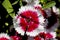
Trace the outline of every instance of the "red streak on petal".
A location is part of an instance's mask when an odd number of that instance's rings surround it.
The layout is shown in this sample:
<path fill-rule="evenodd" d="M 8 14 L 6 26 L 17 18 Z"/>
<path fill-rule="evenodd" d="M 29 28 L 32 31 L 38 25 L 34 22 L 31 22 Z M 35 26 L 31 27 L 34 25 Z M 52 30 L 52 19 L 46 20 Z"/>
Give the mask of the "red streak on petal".
<path fill-rule="evenodd" d="M 44 38 L 46 37 L 46 33 L 42 32 L 41 31 L 40 35 L 43 39 Z"/>
<path fill-rule="evenodd" d="M 26 20 L 23 19 L 25 18 L 21 18 L 20 21 L 21 21 L 20 24 L 23 30 L 25 31 L 27 26 L 29 26 L 26 24 L 28 24 Z"/>
<path fill-rule="evenodd" d="M 53 36 L 49 33 L 47 33 L 46 36 L 48 38 L 53 38 Z"/>
<path fill-rule="evenodd" d="M 40 34 L 40 38 L 41 37 L 45 39 L 49 38 L 48 39 L 53 38 L 53 36 L 49 33 L 47 33 L 41 32 Z"/>
<path fill-rule="evenodd" d="M 32 31 L 39 26 L 38 25 L 38 24 L 30 22 L 29 26 L 28 31 Z"/>
<path fill-rule="evenodd" d="M 14 40 L 21 40 L 21 38 L 17 36 L 12 36 L 10 37 Z"/>
<path fill-rule="evenodd" d="M 38 36 L 37 36 L 33 39 L 36 40 L 40 40 L 42 39 Z"/>
<path fill-rule="evenodd" d="M 47 18 L 47 14 L 46 13 L 41 7 L 37 6 L 34 8 L 40 10 L 40 11 L 45 18 Z"/>
<path fill-rule="evenodd" d="M 0 40 L 7 40 L 9 39 L 2 37 L 4 38 L 0 38 Z"/>

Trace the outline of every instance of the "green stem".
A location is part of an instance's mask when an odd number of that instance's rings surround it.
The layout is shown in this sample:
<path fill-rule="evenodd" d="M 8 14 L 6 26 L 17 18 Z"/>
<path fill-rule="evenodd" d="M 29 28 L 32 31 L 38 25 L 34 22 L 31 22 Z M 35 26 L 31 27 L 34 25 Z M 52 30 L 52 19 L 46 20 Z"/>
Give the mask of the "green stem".
<path fill-rule="evenodd" d="M 23 0 L 19 0 L 20 6 L 23 6 L 22 1 Z"/>

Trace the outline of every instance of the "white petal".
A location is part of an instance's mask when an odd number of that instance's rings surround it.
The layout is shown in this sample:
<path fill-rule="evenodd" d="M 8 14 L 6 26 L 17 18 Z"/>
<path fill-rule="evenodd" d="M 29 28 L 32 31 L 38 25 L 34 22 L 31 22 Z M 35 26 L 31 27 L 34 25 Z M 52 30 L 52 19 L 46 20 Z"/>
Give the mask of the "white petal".
<path fill-rule="evenodd" d="M 16 27 L 15 29 L 19 34 L 24 35 L 24 33 L 25 33 L 21 27 Z"/>
<path fill-rule="evenodd" d="M 35 4 L 39 4 L 40 1 L 38 0 L 22 0 L 28 3 L 28 4 L 32 4 L 30 3 Z"/>
<path fill-rule="evenodd" d="M 6 33 L 0 33 L 0 38 L 4 37 L 5 38 L 10 39 L 9 35 Z"/>
<path fill-rule="evenodd" d="M 42 7 L 41 4 L 35 4 L 34 7 Z"/>
<path fill-rule="evenodd" d="M 56 36 L 56 32 L 50 32 L 50 33 L 53 37 L 54 39 Z"/>
<path fill-rule="evenodd" d="M 19 9 L 18 14 L 22 14 L 21 13 L 29 10 L 33 11 L 37 11 L 34 7 L 30 6 L 23 6 Z"/>
<path fill-rule="evenodd" d="M 54 6 L 52 8 L 54 13 L 55 12 L 56 13 L 57 8 Z"/>
<path fill-rule="evenodd" d="M 39 19 L 39 21 L 41 24 L 44 23 L 44 19 L 45 20 L 43 16 L 40 16 Z"/>
<path fill-rule="evenodd" d="M 60 14 L 59 11 L 59 9 L 54 6 L 52 7 L 54 14 L 55 12 L 58 16 Z"/>
<path fill-rule="evenodd" d="M 34 0 L 35 5 L 39 4 L 40 1 L 38 0 Z"/>
<path fill-rule="evenodd" d="M 24 35 L 24 31 L 23 30 L 20 26 L 19 23 L 19 19 L 17 23 L 17 21 L 14 22 L 13 20 L 14 24 L 14 27 L 17 32 L 22 35 Z"/>
<path fill-rule="evenodd" d="M 31 3 L 33 1 L 31 0 L 22 0 L 28 3 Z"/>

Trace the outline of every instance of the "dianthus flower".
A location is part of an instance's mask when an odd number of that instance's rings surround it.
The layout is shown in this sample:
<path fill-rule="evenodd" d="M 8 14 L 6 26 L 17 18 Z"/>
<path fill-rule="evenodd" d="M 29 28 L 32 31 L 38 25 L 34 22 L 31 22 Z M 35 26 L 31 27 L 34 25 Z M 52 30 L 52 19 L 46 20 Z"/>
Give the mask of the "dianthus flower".
<path fill-rule="evenodd" d="M 0 40 L 10 40 L 9 34 L 8 36 L 6 33 L 5 33 L 0 33 Z"/>
<path fill-rule="evenodd" d="M 24 34 L 26 30 L 26 34 L 30 36 L 35 36 L 39 34 L 39 33 L 44 31 L 44 27 L 47 25 L 47 22 L 42 13 L 43 12 L 41 12 L 34 7 L 30 6 L 22 6 L 19 10 L 18 15 L 14 18 L 14 22 L 13 20 L 15 30 L 22 35 L 24 35 Z"/>

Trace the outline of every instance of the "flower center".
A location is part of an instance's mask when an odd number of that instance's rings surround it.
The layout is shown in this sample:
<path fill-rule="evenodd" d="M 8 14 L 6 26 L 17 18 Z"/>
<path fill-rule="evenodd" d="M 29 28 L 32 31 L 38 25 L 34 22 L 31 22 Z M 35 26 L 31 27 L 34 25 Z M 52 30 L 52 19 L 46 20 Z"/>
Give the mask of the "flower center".
<path fill-rule="evenodd" d="M 21 25 L 23 30 L 25 31 L 27 27 L 27 31 L 32 31 L 38 27 L 39 23 L 37 12 L 28 10 L 29 11 L 26 11 L 20 14 L 20 18 L 21 16 L 20 21 L 20 25 Z"/>

